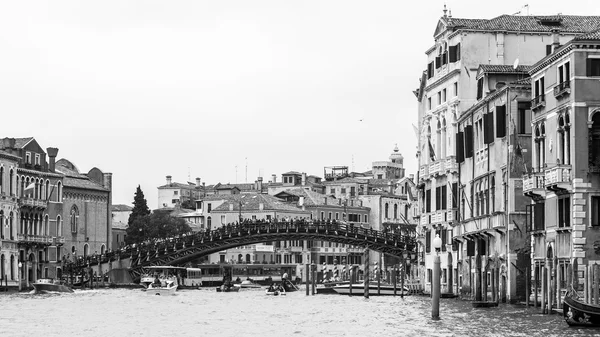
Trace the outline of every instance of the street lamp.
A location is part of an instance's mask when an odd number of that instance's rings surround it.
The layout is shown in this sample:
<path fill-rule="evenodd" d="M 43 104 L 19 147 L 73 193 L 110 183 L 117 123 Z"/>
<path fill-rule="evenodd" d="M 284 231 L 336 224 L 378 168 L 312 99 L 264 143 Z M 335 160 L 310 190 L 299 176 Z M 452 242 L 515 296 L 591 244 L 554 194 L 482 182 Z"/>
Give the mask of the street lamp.
<path fill-rule="evenodd" d="M 438 233 L 433 240 L 433 246 L 435 249 L 436 253 L 434 257 L 433 269 L 432 290 L 432 319 L 439 320 L 439 305 L 441 288 L 440 279 L 440 265 L 441 265 L 439 253 L 442 245 L 442 241 Z"/>

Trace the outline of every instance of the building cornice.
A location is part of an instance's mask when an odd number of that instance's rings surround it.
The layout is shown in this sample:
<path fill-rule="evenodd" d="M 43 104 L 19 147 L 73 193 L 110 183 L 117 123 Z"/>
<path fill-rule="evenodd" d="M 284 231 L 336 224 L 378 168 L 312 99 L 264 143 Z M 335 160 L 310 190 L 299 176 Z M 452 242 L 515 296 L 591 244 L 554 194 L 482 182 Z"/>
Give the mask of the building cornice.
<path fill-rule="evenodd" d="M 22 168 L 18 167 L 20 168 L 17 168 L 17 173 L 20 174 L 27 174 L 41 176 L 47 177 L 62 178 L 64 177 L 64 175 L 50 172 L 39 171 Z"/>
<path fill-rule="evenodd" d="M 572 42 L 569 42 L 568 44 L 561 48 L 556 52 L 552 54 L 547 56 L 532 66 L 528 73 L 531 76 L 560 58 L 561 58 L 571 51 L 573 48 Z"/>
<path fill-rule="evenodd" d="M 455 75 L 460 73 L 460 69 L 455 69 L 453 70 L 433 83 L 425 87 L 425 91 L 427 92 L 431 89 L 446 81 Z"/>

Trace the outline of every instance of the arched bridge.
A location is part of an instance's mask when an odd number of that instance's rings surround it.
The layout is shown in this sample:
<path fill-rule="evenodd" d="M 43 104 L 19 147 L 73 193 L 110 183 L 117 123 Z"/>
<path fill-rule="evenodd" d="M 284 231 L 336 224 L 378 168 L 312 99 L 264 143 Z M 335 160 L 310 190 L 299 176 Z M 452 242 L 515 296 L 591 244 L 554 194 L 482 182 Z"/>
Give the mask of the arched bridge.
<path fill-rule="evenodd" d="M 206 255 L 235 247 L 264 242 L 287 240 L 319 240 L 351 245 L 367 248 L 394 256 L 401 257 L 404 251 L 414 251 L 416 244 L 414 238 L 396 233 L 385 232 L 364 228 L 353 224 L 299 221 L 294 222 L 260 223 L 232 225 L 224 226 L 210 231 L 197 233 L 135 246 L 128 249 L 109 253 L 99 257 L 91 257 L 85 260 L 79 260 L 77 264 L 82 267 L 106 263 L 113 261 L 128 259 L 130 271 L 133 278 L 141 275 L 146 267 L 164 265 L 180 265 Z"/>

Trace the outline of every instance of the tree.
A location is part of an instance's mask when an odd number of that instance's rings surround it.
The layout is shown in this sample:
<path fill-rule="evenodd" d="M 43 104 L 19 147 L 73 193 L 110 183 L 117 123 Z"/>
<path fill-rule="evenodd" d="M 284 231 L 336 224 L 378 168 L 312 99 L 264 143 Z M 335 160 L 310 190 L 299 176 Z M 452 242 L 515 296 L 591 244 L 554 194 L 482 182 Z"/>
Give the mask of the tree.
<path fill-rule="evenodd" d="M 146 216 L 150 215 L 150 210 L 147 205 L 147 202 L 141 189 L 140 185 L 138 185 L 134 198 L 133 206 L 134 206 L 128 220 L 128 226 L 131 227 L 133 222 L 137 219 Z"/>
<path fill-rule="evenodd" d="M 191 229 L 184 219 L 170 216 L 169 212 L 160 211 L 156 211 L 151 214 L 139 217 L 135 219 L 127 229 L 126 243 L 129 244 L 142 242 L 146 240 L 174 237 L 191 231 Z"/>
<path fill-rule="evenodd" d="M 184 200 L 181 205 L 182 208 L 187 209 L 196 209 L 195 201 L 191 200 Z"/>

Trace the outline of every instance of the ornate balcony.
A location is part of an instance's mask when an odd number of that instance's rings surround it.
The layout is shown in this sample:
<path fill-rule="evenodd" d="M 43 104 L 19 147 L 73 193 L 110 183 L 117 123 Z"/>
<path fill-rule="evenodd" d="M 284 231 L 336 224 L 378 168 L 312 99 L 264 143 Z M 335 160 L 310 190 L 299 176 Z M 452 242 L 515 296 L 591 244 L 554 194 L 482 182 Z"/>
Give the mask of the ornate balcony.
<path fill-rule="evenodd" d="M 64 244 L 66 238 L 62 237 L 58 237 L 45 235 L 23 234 L 18 234 L 17 237 L 18 242 L 29 243 L 37 243 L 51 245 Z"/>
<path fill-rule="evenodd" d="M 571 91 L 570 84 L 570 80 L 567 80 L 555 86 L 553 90 L 554 91 L 554 95 L 557 99 L 558 98 L 564 95 L 569 95 Z"/>
<path fill-rule="evenodd" d="M 445 167 L 445 160 L 439 160 L 429 165 L 429 174 L 433 176 L 436 176 L 444 173 Z"/>
<path fill-rule="evenodd" d="M 419 177 L 421 179 L 427 179 L 429 175 L 429 166 L 425 165 L 420 168 Z"/>
<path fill-rule="evenodd" d="M 545 185 L 547 189 L 555 191 L 557 190 L 566 189 L 571 186 L 571 165 L 556 165 L 555 167 L 549 168 L 545 170 Z"/>
<path fill-rule="evenodd" d="M 536 172 L 528 174 L 523 176 L 523 193 L 527 196 L 534 198 L 537 197 L 541 197 L 545 195 L 545 172 Z"/>
<path fill-rule="evenodd" d="M 18 202 L 20 207 L 27 207 L 41 209 L 45 209 L 47 206 L 47 201 L 43 200 L 26 197 L 21 197 Z"/>
<path fill-rule="evenodd" d="M 544 107 L 545 107 L 546 103 L 545 102 L 545 94 L 542 94 L 538 96 L 533 98 L 531 101 L 531 109 L 534 110 Z"/>

